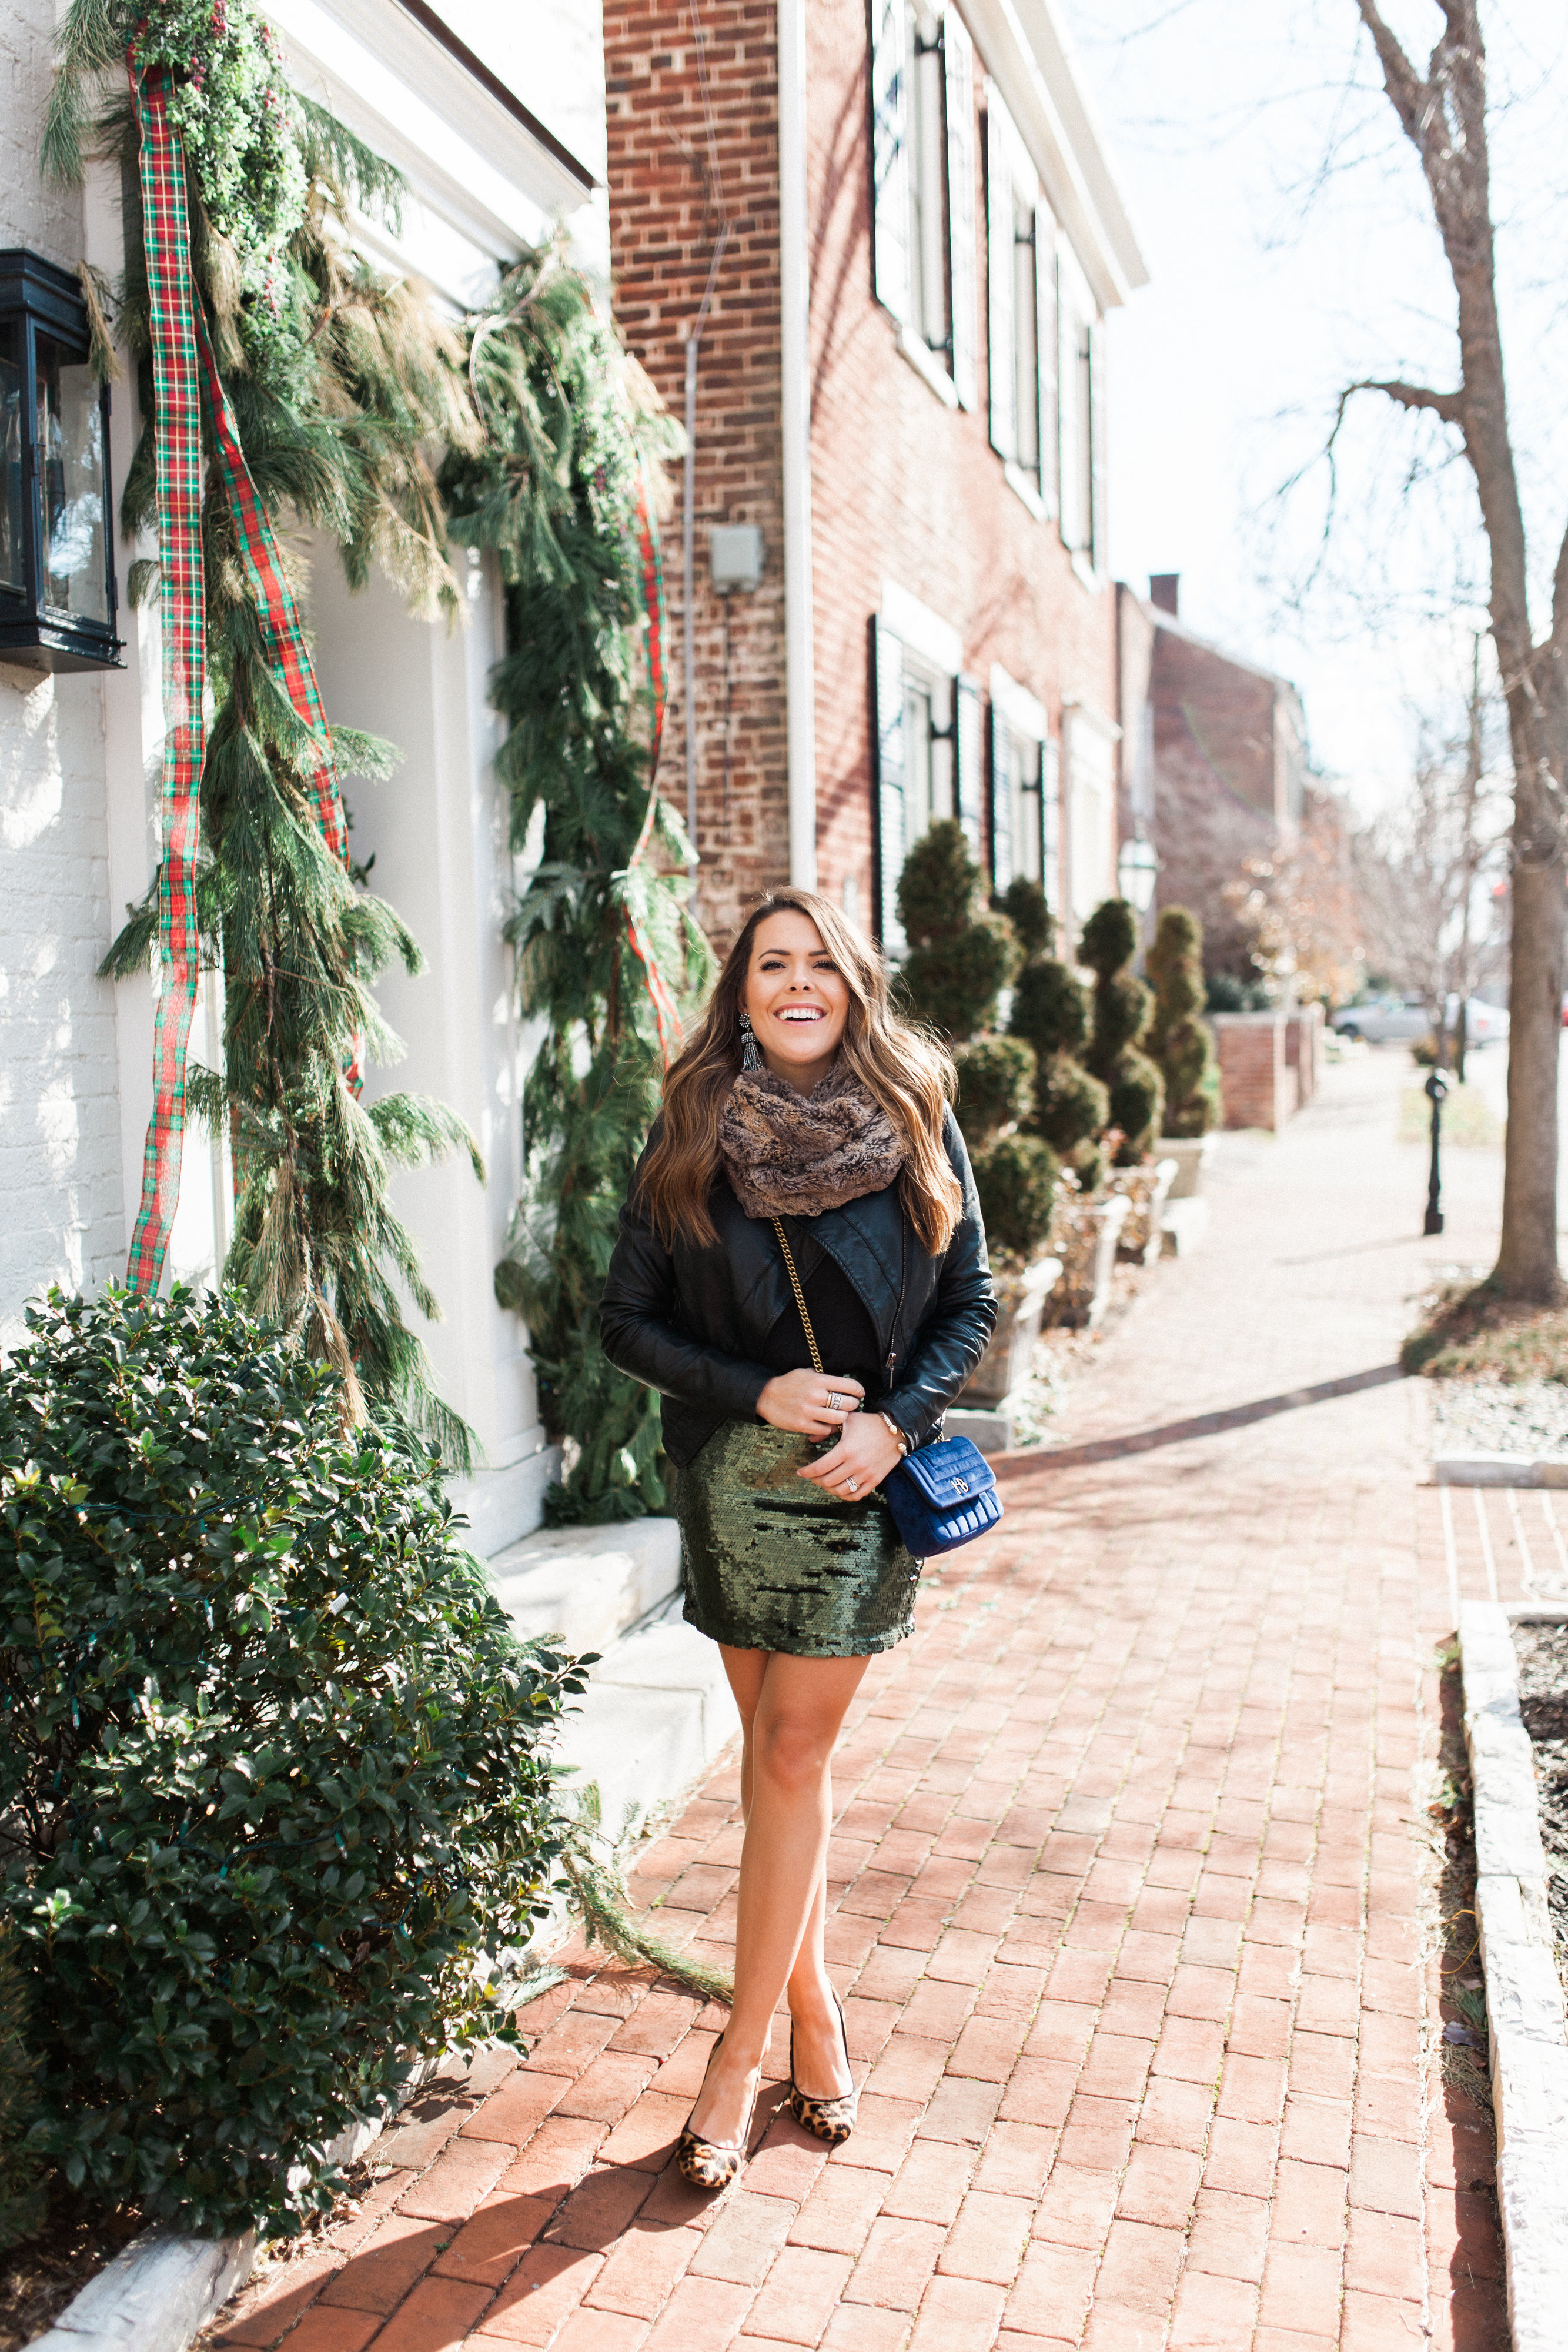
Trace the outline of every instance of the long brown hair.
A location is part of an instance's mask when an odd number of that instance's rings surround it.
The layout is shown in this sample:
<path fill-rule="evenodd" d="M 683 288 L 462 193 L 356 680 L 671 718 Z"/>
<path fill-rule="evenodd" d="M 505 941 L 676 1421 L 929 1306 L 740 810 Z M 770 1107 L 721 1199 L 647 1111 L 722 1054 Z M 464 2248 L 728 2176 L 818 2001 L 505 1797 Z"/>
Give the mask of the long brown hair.
<path fill-rule="evenodd" d="M 902 1020 L 890 1006 L 885 971 L 878 951 L 826 897 L 790 887 L 768 894 L 753 910 L 727 958 L 696 1033 L 665 1076 L 662 1129 L 643 1171 L 643 1189 L 653 1223 L 668 1247 L 680 1234 L 703 1245 L 718 1238 L 707 1203 L 721 1167 L 718 1131 L 721 1114 L 742 1062 L 740 1019 L 757 929 L 773 914 L 797 910 L 812 923 L 848 990 L 850 1002 L 838 1057 L 878 1101 L 909 1153 L 899 1180 L 903 1202 L 925 1249 L 935 1257 L 945 1252 L 961 1213 L 962 1193 L 944 1147 L 944 1116 L 956 1086 L 953 1065 L 945 1049 L 927 1034 Z"/>

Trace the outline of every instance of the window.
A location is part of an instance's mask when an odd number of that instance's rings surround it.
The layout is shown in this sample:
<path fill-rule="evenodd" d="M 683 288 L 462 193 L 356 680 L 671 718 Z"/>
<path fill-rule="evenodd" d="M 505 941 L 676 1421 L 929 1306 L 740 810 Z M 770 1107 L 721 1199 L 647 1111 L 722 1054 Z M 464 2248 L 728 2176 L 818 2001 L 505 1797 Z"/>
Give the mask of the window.
<path fill-rule="evenodd" d="M 1009 478 L 1040 513 L 1055 512 L 1057 493 L 1056 341 L 1056 224 L 1040 194 L 1038 175 L 996 86 L 987 84 L 988 308 L 991 441 L 1008 466 Z"/>
<path fill-rule="evenodd" d="M 908 20 L 908 51 L 911 60 L 908 118 L 911 219 L 910 326 L 925 343 L 946 359 L 950 350 L 946 257 L 946 196 L 944 150 L 941 44 L 934 20 L 912 7 Z"/>
<path fill-rule="evenodd" d="M 1114 761 L 1119 730 L 1082 705 L 1070 711 L 1066 719 L 1068 895 L 1066 910 L 1071 916 L 1074 931 L 1104 898 L 1118 895 Z"/>
<path fill-rule="evenodd" d="M 934 10 L 923 0 L 872 0 L 873 280 L 877 298 L 903 327 L 902 345 L 949 402 L 973 408 L 977 399 L 975 206 L 976 169 L 973 49 L 967 32 L 953 8 Z"/>
<path fill-rule="evenodd" d="M 1102 378 L 1103 326 L 1083 272 L 1071 254 L 1064 250 L 1059 263 L 1061 423 L 1061 528 L 1063 543 L 1103 570 L 1106 560 L 1104 524 L 1104 402 Z"/>
<path fill-rule="evenodd" d="M 1044 708 L 998 666 L 991 672 L 991 855 L 994 888 L 1002 892 L 1016 877 L 1039 882 L 1054 914 L 1061 913 L 1061 834 L 1058 744 L 1050 738 Z"/>
<path fill-rule="evenodd" d="M 896 889 L 904 857 L 931 824 L 938 818 L 957 817 L 977 857 L 981 849 L 983 772 L 980 691 L 977 682 L 961 672 L 957 635 L 915 599 L 890 588 L 884 592 L 884 610 L 872 624 L 874 768 L 873 810 L 877 929 L 887 952 L 900 956 L 905 944 L 897 915 Z"/>

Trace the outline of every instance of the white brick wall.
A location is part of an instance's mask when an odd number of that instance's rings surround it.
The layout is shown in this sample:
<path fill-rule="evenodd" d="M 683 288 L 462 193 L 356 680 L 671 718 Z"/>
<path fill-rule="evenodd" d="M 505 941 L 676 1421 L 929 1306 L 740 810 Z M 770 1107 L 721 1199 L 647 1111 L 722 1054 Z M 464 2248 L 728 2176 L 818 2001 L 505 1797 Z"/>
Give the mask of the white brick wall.
<path fill-rule="evenodd" d="M 123 1267 L 124 1231 L 113 991 L 94 975 L 111 932 L 107 851 L 103 686 L 91 675 L 52 677 L 9 662 L 0 664 L 0 1344 L 12 1345 L 21 1332 L 23 1301 L 49 1279 L 89 1288 Z M 49 82 L 53 12 L 48 0 L 0 0 L 0 246 L 27 246 L 65 268 L 74 268 L 84 249 L 80 198 L 42 186 L 37 145 Z"/>

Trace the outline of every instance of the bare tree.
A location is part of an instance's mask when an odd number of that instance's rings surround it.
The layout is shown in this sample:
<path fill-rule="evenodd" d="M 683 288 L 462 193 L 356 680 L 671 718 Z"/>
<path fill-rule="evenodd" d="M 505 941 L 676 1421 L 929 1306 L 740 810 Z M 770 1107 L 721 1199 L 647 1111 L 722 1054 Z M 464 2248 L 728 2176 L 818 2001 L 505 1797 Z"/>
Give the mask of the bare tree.
<path fill-rule="evenodd" d="M 1222 892 L 1234 921 L 1246 933 L 1252 969 L 1281 992 L 1288 991 L 1300 1002 L 1338 1003 L 1354 992 L 1362 971 L 1361 918 L 1354 885 L 1351 833 L 1344 802 L 1327 785 L 1312 782 L 1305 789 L 1300 820 L 1265 850 L 1249 853 Z"/>
<path fill-rule="evenodd" d="M 1353 836 L 1352 861 L 1365 953 L 1370 965 L 1402 989 L 1424 996 L 1444 1061 L 1451 1051 L 1461 1079 L 1466 1048 L 1465 1005 L 1478 989 L 1491 940 L 1477 911 L 1483 878 L 1500 864 L 1508 827 L 1507 792 L 1491 761 L 1494 704 L 1481 675 L 1479 636 L 1461 725 L 1446 732 L 1429 716 L 1418 719 L 1416 751 L 1409 792 L 1395 808 Z M 1449 1030 L 1449 1003 L 1458 1007 Z"/>
<path fill-rule="evenodd" d="M 1502 1230 L 1493 1282 L 1505 1297 L 1549 1304 L 1563 1293 L 1557 1255 L 1558 1071 L 1563 974 L 1563 786 L 1568 746 L 1568 536 L 1556 556 L 1550 630 L 1537 640 L 1529 609 L 1527 532 L 1507 404 L 1496 278 L 1487 107 L 1487 69 L 1478 0 L 1434 0 L 1444 22 L 1424 72 L 1416 68 L 1373 0 L 1355 0 L 1375 45 L 1387 96 L 1418 157 L 1457 297 L 1459 382 L 1442 391 L 1396 379 L 1353 383 L 1341 396 L 1341 415 L 1354 394 L 1375 390 L 1406 410 L 1430 412 L 1456 432 L 1475 483 L 1490 553 L 1490 619 L 1509 720 L 1513 784 L 1511 853 L 1511 1047 Z"/>

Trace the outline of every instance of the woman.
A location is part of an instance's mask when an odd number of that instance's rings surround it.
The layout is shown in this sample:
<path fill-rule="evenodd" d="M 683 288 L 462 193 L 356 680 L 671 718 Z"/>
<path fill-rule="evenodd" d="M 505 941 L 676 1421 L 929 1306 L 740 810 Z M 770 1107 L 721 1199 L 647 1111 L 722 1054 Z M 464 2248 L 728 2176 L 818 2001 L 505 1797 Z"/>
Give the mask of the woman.
<path fill-rule="evenodd" d="M 789 890 L 763 900 L 737 940 L 695 1038 L 666 1076 L 663 1113 L 635 1176 L 601 1304 L 602 1343 L 613 1364 L 662 1391 L 664 1448 L 676 1468 L 686 1619 L 718 1643 L 743 1724 L 741 1862 L 734 2003 L 677 2153 L 681 2171 L 697 2187 L 722 2188 L 740 2168 L 778 2000 L 787 1986 L 791 2021 L 791 2107 L 800 2124 L 832 2145 L 850 2137 L 856 2105 L 841 2009 L 827 1974 L 823 1945 L 831 1752 L 869 1658 L 911 1631 L 917 1570 L 877 1489 L 906 1451 L 929 1440 L 984 1351 L 996 1315 L 981 1220 L 965 1146 L 949 1109 L 953 1067 L 938 1046 L 891 1013 L 881 959 L 824 897 Z"/>

